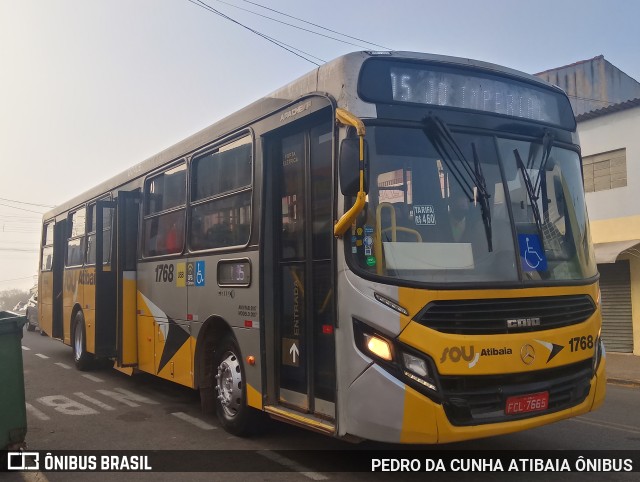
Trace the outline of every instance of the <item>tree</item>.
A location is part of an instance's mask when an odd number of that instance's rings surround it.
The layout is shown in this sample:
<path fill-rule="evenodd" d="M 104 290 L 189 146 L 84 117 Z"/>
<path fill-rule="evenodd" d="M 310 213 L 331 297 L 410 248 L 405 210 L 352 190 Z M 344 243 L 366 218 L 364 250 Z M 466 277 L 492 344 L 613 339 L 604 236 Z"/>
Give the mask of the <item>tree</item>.
<path fill-rule="evenodd" d="M 15 305 L 19 302 L 26 302 L 29 298 L 29 291 L 13 289 L 11 290 L 0 291 L 0 310 L 12 310 Z"/>

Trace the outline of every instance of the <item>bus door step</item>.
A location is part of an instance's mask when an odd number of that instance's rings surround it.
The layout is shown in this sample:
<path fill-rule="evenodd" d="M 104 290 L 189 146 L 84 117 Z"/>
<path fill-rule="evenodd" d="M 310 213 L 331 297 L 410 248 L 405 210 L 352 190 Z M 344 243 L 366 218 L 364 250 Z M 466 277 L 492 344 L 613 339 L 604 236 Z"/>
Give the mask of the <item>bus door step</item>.
<path fill-rule="evenodd" d="M 325 420 L 320 419 L 310 414 L 302 414 L 296 411 L 280 406 L 265 406 L 264 410 L 268 413 L 271 418 L 318 432 L 324 434 L 333 435 L 335 432 L 335 425 L 330 423 Z"/>

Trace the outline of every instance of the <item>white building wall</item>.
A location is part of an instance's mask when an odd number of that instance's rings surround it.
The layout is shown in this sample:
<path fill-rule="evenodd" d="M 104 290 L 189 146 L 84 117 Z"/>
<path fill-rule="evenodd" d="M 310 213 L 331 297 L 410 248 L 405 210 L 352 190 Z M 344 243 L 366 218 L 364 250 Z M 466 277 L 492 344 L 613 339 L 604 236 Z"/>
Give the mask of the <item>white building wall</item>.
<path fill-rule="evenodd" d="M 624 148 L 626 149 L 627 186 L 585 194 L 589 213 L 592 240 L 596 245 L 601 244 L 640 240 L 640 106 L 579 122 L 578 127 L 583 156 L 587 156 Z M 618 260 L 627 259 L 630 263 L 630 274 L 633 340 L 633 353 L 640 356 L 640 258 L 637 247 L 619 254 Z"/>
<path fill-rule="evenodd" d="M 627 186 L 609 190 L 587 193 L 586 198 L 590 220 L 593 221 L 640 215 L 640 106 L 579 122 L 578 131 L 582 148 L 582 156 L 588 156 L 622 148 L 626 148 L 627 177 Z"/>

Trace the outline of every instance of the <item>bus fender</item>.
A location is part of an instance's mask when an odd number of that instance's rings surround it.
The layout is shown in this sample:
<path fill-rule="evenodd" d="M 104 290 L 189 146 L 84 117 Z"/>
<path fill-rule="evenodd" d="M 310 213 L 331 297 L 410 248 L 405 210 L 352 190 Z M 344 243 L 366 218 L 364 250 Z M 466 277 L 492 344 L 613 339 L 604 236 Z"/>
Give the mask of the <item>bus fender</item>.
<path fill-rule="evenodd" d="M 214 348 L 219 341 L 223 339 L 225 335 L 233 332 L 230 326 L 221 316 L 213 315 L 208 318 L 202 326 L 198 334 L 194 358 L 194 388 L 200 390 L 201 402 L 202 409 L 204 413 L 215 413 L 215 407 L 214 400 L 216 395 L 215 393 L 213 372 L 214 368 Z"/>

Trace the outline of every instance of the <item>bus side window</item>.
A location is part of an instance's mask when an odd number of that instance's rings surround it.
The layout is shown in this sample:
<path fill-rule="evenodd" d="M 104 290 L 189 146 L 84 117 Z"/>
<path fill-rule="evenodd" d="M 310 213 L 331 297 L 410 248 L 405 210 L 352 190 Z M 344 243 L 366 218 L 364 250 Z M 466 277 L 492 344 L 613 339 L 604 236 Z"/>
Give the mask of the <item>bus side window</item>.
<path fill-rule="evenodd" d="M 247 135 L 194 158 L 191 169 L 191 206 L 190 210 L 191 226 L 189 237 L 189 246 L 191 250 L 202 250 L 245 245 L 249 240 L 251 217 L 252 179 L 252 137 Z"/>
<path fill-rule="evenodd" d="M 86 209 L 83 207 L 73 212 L 69 215 L 69 232 L 67 242 L 67 253 L 66 266 L 79 266 L 83 265 L 85 253 L 85 241 Z"/>
<path fill-rule="evenodd" d="M 177 216 L 175 220 L 170 223 L 170 226 L 166 235 L 165 244 L 165 249 L 166 253 L 176 253 L 182 251 L 183 241 L 183 216 Z"/>
<path fill-rule="evenodd" d="M 186 193 L 186 166 L 184 162 L 148 179 L 145 183 L 144 234 L 143 252 L 144 256 L 159 256 L 169 254 L 174 254 L 182 252 L 184 244 L 184 237 Z"/>

